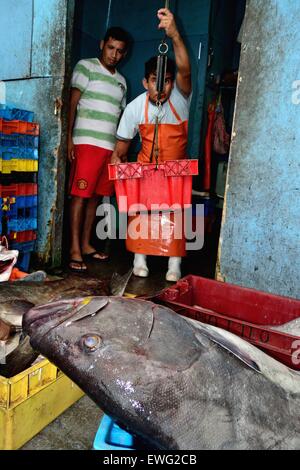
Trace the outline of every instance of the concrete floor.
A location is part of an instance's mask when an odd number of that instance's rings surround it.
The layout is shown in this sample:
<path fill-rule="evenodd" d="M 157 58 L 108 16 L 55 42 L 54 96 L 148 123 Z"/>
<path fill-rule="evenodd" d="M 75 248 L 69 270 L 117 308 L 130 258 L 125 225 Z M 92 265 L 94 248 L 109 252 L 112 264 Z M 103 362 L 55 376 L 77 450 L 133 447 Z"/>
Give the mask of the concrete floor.
<path fill-rule="evenodd" d="M 92 449 L 94 439 L 103 413 L 96 404 L 86 396 L 85 396 L 76 403 L 45 428 L 35 437 L 23 446 L 22 450 L 88 450 Z"/>
<path fill-rule="evenodd" d="M 24 450 L 53 450 L 92 449 L 93 442 L 102 414 L 101 410 L 86 395 L 49 425 L 23 447 Z M 217 248 L 219 232 L 219 224 L 217 223 L 212 234 L 206 236 L 205 246 L 201 251 L 189 253 L 182 266 L 182 275 L 193 274 L 213 278 L 215 271 Z M 132 276 L 126 289 L 127 293 L 139 295 L 153 295 L 171 284 L 164 279 L 167 268 L 167 258 L 149 257 L 148 264 L 151 273 L 148 279 L 142 279 Z M 133 255 L 127 252 L 123 242 L 113 241 L 110 247 L 111 258 L 109 262 L 93 263 L 89 265 L 89 275 L 96 276 L 100 278 L 108 278 L 115 272 L 122 274 L 129 270 L 132 264 Z"/>

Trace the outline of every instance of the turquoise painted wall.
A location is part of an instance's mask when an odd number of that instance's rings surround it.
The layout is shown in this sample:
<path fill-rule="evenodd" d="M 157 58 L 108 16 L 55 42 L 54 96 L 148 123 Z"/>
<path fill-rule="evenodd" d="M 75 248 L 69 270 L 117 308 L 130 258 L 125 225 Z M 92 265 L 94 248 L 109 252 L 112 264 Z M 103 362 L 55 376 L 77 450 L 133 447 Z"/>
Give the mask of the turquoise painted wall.
<path fill-rule="evenodd" d="M 220 265 L 218 276 L 228 282 L 291 297 L 300 298 L 300 159 L 299 155 L 300 141 L 300 67 L 299 55 L 300 41 L 300 2 L 293 0 L 250 0 L 248 4 L 246 15 L 236 110 L 227 184 L 226 208 L 224 213 L 219 256 Z"/>
<path fill-rule="evenodd" d="M 65 126 L 65 118 L 60 105 L 63 101 L 67 72 L 66 63 L 69 41 L 68 34 L 73 17 L 73 0 L 0 0 L 0 56 L 1 60 L 0 71 L 0 80 L 4 80 L 6 87 L 6 103 L 25 109 L 34 111 L 36 120 L 41 125 L 39 172 L 38 178 L 39 188 L 38 231 L 37 250 L 41 263 L 60 264 L 61 252 L 62 226 L 64 199 L 65 159 L 63 130 Z"/>

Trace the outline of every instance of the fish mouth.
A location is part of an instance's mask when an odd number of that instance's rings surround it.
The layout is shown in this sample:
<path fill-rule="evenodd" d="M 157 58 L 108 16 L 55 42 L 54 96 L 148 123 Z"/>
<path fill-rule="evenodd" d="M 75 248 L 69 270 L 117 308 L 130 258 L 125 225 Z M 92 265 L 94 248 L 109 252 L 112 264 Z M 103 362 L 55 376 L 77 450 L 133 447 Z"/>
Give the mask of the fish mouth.
<path fill-rule="evenodd" d="M 83 299 L 76 299 L 76 302 L 71 302 L 68 300 L 64 300 L 51 303 L 32 308 L 23 316 L 23 320 L 22 325 L 23 330 L 31 336 L 38 329 L 43 329 L 45 334 L 54 326 L 60 323 L 66 319 L 72 316 Z"/>
<path fill-rule="evenodd" d="M 5 272 L 14 264 L 15 258 L 10 258 L 6 260 L 1 260 L 0 263 L 0 274 L 4 273 Z"/>
<path fill-rule="evenodd" d="M 107 305 L 109 301 L 107 297 L 90 297 L 86 298 L 79 298 L 71 300 L 62 300 L 35 307 L 30 310 L 24 315 L 22 324 L 23 330 L 31 336 L 38 334 L 38 336 L 43 336 L 50 332 L 49 331 L 65 322 L 70 321 L 71 323 L 79 321 L 84 318 L 95 315 Z"/>

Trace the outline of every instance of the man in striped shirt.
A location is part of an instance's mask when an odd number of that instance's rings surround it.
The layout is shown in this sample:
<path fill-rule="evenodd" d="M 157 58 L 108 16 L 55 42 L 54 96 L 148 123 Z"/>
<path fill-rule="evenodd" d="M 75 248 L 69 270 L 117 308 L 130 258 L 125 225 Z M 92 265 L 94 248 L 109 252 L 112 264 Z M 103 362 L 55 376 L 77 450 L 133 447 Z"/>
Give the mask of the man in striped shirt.
<path fill-rule="evenodd" d="M 126 94 L 127 88 L 125 79 L 115 68 L 125 56 L 129 45 L 129 36 L 123 29 L 115 27 L 109 29 L 100 44 L 101 52 L 100 58 L 87 59 L 79 61 L 74 70 L 71 83 L 71 92 L 68 131 L 68 158 L 71 163 L 70 186 L 71 203 L 70 214 L 70 230 L 71 236 L 69 268 L 73 271 L 79 272 L 86 271 L 87 267 L 84 260 L 105 260 L 107 256 L 96 251 L 90 242 L 92 229 L 100 196 L 111 196 L 114 191 L 113 183 L 108 180 L 108 165 L 116 140 L 115 135 L 120 115 L 126 104 Z M 81 234 L 81 225 L 83 229 Z"/>

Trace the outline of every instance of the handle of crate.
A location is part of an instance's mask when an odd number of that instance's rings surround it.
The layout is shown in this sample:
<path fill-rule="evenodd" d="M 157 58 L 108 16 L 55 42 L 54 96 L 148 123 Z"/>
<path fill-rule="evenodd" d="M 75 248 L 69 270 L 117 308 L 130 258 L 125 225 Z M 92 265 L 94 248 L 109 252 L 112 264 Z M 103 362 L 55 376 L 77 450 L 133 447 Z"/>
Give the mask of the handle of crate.
<path fill-rule="evenodd" d="M 156 164 L 142 164 L 138 162 L 134 163 L 108 164 L 109 176 L 109 180 L 118 180 L 127 179 L 140 178 L 144 177 L 145 172 L 154 171 L 156 170 Z M 198 160 L 188 160 L 184 159 L 182 160 L 177 160 L 167 161 L 159 164 L 159 169 L 164 171 L 164 176 L 189 176 L 198 175 Z"/>

